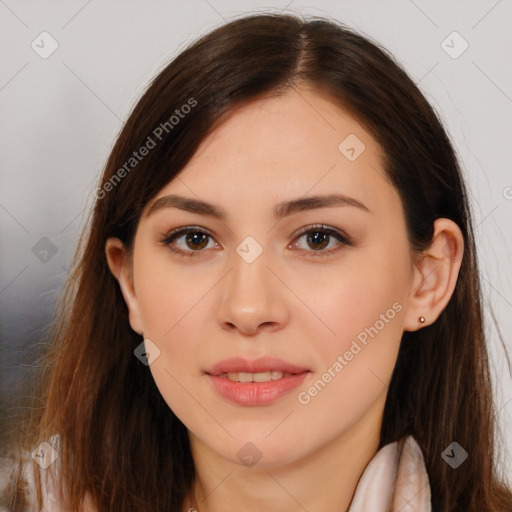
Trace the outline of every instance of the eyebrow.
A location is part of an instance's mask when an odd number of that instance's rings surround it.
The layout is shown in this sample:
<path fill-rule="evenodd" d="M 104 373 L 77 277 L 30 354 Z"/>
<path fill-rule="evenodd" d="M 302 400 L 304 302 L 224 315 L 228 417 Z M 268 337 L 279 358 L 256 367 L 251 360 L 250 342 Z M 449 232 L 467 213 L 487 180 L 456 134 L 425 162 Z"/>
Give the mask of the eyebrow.
<path fill-rule="evenodd" d="M 368 213 L 372 213 L 364 204 L 353 198 L 340 194 L 330 194 L 328 195 L 322 195 L 308 196 L 279 203 L 274 206 L 273 211 L 273 217 L 276 219 L 281 219 L 296 213 L 319 208 L 330 207 L 352 206 L 360 209 Z M 210 216 L 222 220 L 226 220 L 228 216 L 227 212 L 221 207 L 206 202 L 201 200 L 175 195 L 167 195 L 154 201 L 147 212 L 146 217 L 161 209 L 168 208 L 176 208 L 193 213 Z"/>

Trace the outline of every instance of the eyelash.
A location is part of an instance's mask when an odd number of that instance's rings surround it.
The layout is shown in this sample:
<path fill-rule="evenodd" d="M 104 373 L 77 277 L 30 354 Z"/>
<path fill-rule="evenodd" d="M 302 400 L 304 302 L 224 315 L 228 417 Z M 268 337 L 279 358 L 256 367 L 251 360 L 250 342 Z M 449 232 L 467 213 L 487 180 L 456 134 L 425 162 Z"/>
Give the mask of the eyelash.
<path fill-rule="evenodd" d="M 308 226 L 300 230 L 296 237 L 297 238 L 309 233 L 313 233 L 322 232 L 331 236 L 338 240 L 340 243 L 338 247 L 327 251 L 323 250 L 313 251 L 315 250 L 305 250 L 309 256 L 318 257 L 327 257 L 336 253 L 344 246 L 353 246 L 352 240 L 344 234 L 331 228 L 327 228 L 321 224 Z M 200 253 L 205 250 L 196 250 L 184 251 L 172 246 L 171 243 L 181 235 L 189 233 L 201 233 L 213 238 L 210 233 L 200 228 L 192 226 L 186 226 L 170 231 L 160 242 L 161 244 L 168 247 L 171 251 L 179 256 L 186 258 L 190 258 L 195 257 L 195 253 Z"/>

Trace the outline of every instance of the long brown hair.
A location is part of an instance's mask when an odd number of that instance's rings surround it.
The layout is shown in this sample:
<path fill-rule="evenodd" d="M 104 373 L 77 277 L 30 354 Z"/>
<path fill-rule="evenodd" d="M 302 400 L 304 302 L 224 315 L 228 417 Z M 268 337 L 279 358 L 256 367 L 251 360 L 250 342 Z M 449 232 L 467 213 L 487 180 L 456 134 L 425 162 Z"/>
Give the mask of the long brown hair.
<path fill-rule="evenodd" d="M 207 135 L 232 110 L 263 95 L 276 95 L 302 84 L 322 92 L 351 113 L 378 140 L 385 154 L 385 171 L 402 198 L 411 250 L 415 254 L 430 246 L 435 219 L 442 217 L 453 220 L 462 230 L 465 250 L 455 292 L 436 322 L 417 331 L 404 333 L 387 397 L 379 447 L 412 434 L 423 451 L 431 485 L 433 511 L 512 511 L 512 495 L 497 471 L 494 430 L 497 425 L 483 323 L 482 301 L 473 229 L 467 193 L 454 149 L 437 115 L 411 79 L 384 48 L 337 22 L 320 18 L 305 20 L 292 15 L 260 14 L 237 19 L 205 35 L 182 52 L 154 79 L 126 122 L 109 157 L 97 193 L 91 221 L 81 237 L 75 257 L 75 263 L 59 307 L 52 348 L 45 361 L 46 371 L 42 394 L 45 410 L 35 415 L 26 445 L 32 447 L 56 434 L 60 436 L 59 453 L 60 479 L 68 484 L 72 512 L 77 511 L 86 492 L 92 496 L 100 512 L 180 511 L 194 480 L 194 468 L 186 428 L 164 402 L 149 371 L 132 353 L 142 340 L 129 326 L 126 304 L 106 262 L 105 243 L 108 237 L 118 237 L 131 248 L 142 209 L 187 163 Z M 455 440 L 470 454 L 467 461 L 454 470 L 442 458 L 443 451 Z M 156 144 L 142 160 L 128 164 L 134 152 L 147 143 L 149 136 Z M 169 119 L 184 105 L 191 105 L 177 123 Z M 154 134 L 159 126 L 161 139 Z"/>

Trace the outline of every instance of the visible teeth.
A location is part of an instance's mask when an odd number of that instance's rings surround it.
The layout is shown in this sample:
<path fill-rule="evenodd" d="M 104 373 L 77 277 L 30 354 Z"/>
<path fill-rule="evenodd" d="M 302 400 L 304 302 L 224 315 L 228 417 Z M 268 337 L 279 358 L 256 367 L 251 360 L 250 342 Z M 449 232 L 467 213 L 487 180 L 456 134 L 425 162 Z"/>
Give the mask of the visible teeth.
<path fill-rule="evenodd" d="M 272 380 L 276 380 L 293 375 L 293 374 L 285 372 L 279 371 L 269 371 L 265 372 L 254 373 L 244 372 L 235 372 L 223 373 L 219 376 L 227 378 L 232 381 L 237 382 L 267 382 Z"/>
<path fill-rule="evenodd" d="M 259 373 L 254 373 L 251 375 L 250 373 L 246 374 L 253 378 L 251 380 L 254 382 L 267 382 L 272 379 L 270 377 L 270 372 L 261 372 Z"/>

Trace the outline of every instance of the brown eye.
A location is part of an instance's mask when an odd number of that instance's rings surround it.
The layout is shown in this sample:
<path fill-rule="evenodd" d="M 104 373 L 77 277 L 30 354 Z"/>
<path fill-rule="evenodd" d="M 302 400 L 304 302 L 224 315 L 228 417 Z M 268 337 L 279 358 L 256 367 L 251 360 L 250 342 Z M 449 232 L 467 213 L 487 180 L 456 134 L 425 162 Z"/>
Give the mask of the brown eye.
<path fill-rule="evenodd" d="M 180 255 L 188 257 L 194 256 L 194 253 L 203 252 L 203 249 L 208 246 L 209 239 L 212 238 L 210 234 L 198 228 L 184 227 L 172 231 L 160 242 L 164 245 L 169 247 L 174 252 Z"/>
<path fill-rule="evenodd" d="M 208 241 L 208 237 L 205 233 L 199 232 L 190 232 L 185 235 L 185 242 L 188 248 L 195 249 L 203 249 L 207 245 Z"/>
<path fill-rule="evenodd" d="M 317 231 L 311 231 L 307 233 L 306 238 L 308 245 L 316 250 L 321 250 L 328 246 L 330 239 L 331 235 L 325 232 Z"/>
<path fill-rule="evenodd" d="M 303 246 L 299 248 L 307 253 L 307 255 L 318 256 L 327 256 L 338 251 L 344 246 L 353 246 L 352 241 L 346 236 L 336 230 L 324 227 L 322 224 L 318 226 L 309 226 L 303 229 L 297 238 L 298 239 L 304 238 L 306 247 Z M 325 251 L 324 249 L 331 245 L 331 249 Z M 330 244 L 333 240 L 338 242 L 336 243 Z M 297 242 L 295 245 L 299 245 Z"/>

